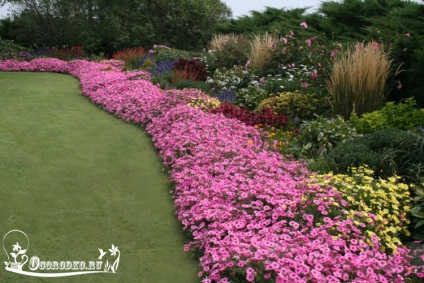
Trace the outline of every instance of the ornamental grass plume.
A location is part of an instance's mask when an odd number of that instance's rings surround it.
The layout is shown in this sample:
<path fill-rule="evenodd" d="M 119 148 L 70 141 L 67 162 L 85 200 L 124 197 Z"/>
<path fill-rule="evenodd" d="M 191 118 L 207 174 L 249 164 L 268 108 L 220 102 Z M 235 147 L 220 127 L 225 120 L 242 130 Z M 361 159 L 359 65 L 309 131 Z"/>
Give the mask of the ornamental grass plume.
<path fill-rule="evenodd" d="M 208 46 L 209 50 L 219 51 L 223 49 L 228 42 L 234 42 L 236 43 L 240 41 L 246 41 L 246 36 L 233 33 L 228 33 L 230 34 L 215 34 L 211 40 L 209 41 Z"/>
<path fill-rule="evenodd" d="M 251 46 L 250 59 L 252 68 L 255 72 L 262 73 L 266 70 L 266 67 L 270 64 L 272 57 L 272 52 L 275 47 L 278 40 L 278 36 L 276 33 L 272 34 L 265 32 L 267 33 L 255 35 L 252 41 Z"/>
<path fill-rule="evenodd" d="M 346 53 L 334 60 L 333 65 L 333 71 L 327 83 L 327 87 L 332 99 L 332 106 L 334 114 L 341 115 L 347 120 L 353 111 L 359 115 L 376 110 L 381 106 L 386 96 L 385 84 L 390 73 L 390 68 L 392 61 L 388 59 L 388 56 L 383 47 L 376 42 L 370 42 L 364 47 L 362 43 L 358 43 L 353 47 L 349 48 Z"/>

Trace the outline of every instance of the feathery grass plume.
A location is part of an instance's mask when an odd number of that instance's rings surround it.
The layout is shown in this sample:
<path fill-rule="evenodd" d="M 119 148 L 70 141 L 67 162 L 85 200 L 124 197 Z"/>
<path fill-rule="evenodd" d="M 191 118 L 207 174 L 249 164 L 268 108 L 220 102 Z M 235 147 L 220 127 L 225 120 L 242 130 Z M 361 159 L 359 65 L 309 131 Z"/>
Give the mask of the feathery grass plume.
<path fill-rule="evenodd" d="M 347 120 L 353 111 L 359 115 L 376 110 L 381 106 L 387 94 L 385 87 L 386 81 L 390 73 L 390 68 L 392 61 L 388 57 L 383 48 L 376 42 L 370 42 L 365 47 L 362 43 L 358 43 L 353 47 L 349 48 L 346 53 L 340 57 L 335 59 L 333 63 L 333 71 L 330 78 L 327 82 L 327 86 L 332 98 L 332 105 L 334 114 L 341 115 Z"/>
<path fill-rule="evenodd" d="M 209 41 L 208 46 L 209 50 L 219 51 L 223 49 L 226 43 L 230 42 L 234 42 L 237 43 L 242 40 L 246 40 L 246 37 L 243 35 L 239 35 L 234 33 L 231 33 L 227 34 L 215 34 L 211 40 Z"/>
<path fill-rule="evenodd" d="M 262 74 L 265 69 L 270 62 L 272 58 L 272 51 L 275 47 L 278 40 L 278 33 L 271 34 L 266 32 L 263 34 L 258 34 L 254 36 L 251 46 L 251 53 L 250 57 L 251 65 L 254 71 Z"/>

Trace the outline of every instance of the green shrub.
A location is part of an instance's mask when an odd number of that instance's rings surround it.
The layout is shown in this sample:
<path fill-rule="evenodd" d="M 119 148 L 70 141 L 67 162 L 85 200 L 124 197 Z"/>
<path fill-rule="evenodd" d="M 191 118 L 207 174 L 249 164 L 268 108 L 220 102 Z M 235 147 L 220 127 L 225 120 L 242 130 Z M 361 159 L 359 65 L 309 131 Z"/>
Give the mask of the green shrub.
<path fill-rule="evenodd" d="M 241 107 L 244 107 L 253 110 L 257 107 L 259 103 L 268 97 L 268 95 L 266 91 L 257 86 L 249 86 L 246 88 L 242 89 L 237 92 L 237 97 L 233 104 L 235 104 Z"/>
<path fill-rule="evenodd" d="M 281 115 L 284 115 L 293 118 L 297 117 L 303 120 L 311 117 L 315 110 L 315 107 L 317 100 L 313 97 L 309 95 L 300 93 L 298 90 L 293 92 L 281 92 L 278 96 L 267 98 L 260 102 L 255 111 L 258 112 L 262 111 L 265 108 L 271 108 L 275 112 Z"/>
<path fill-rule="evenodd" d="M 300 128 L 299 134 L 297 138 L 298 142 L 301 146 L 300 155 L 309 158 L 318 158 L 326 156 L 334 147 L 348 140 L 361 136 L 357 133 L 355 128 L 350 125 L 349 121 L 345 121 L 341 116 L 333 119 L 329 119 L 319 116 L 316 120 L 303 122 Z"/>
<path fill-rule="evenodd" d="M 154 56 L 156 62 L 167 61 L 176 61 L 180 59 L 180 58 L 187 59 L 191 59 L 195 57 L 201 57 L 203 53 L 197 52 L 193 52 L 176 49 L 166 49 L 160 48 L 159 50 L 158 48 Z"/>
<path fill-rule="evenodd" d="M 243 88 L 247 87 L 249 83 L 252 79 L 252 75 L 251 75 L 246 67 L 240 66 L 234 66 L 230 69 L 224 68 L 220 68 L 215 70 L 212 76 L 206 81 L 218 90 L 232 90 L 236 91 Z"/>
<path fill-rule="evenodd" d="M 153 75 L 152 78 L 152 83 L 159 86 L 162 89 L 175 89 L 176 87 L 174 83 L 172 82 L 175 74 L 174 73 L 172 70 L 171 72 L 169 72 L 162 74 Z"/>
<path fill-rule="evenodd" d="M 202 81 L 183 80 L 175 83 L 175 86 L 177 89 L 192 88 L 198 89 L 206 93 L 210 93 L 211 91 L 211 86 L 206 83 Z"/>
<path fill-rule="evenodd" d="M 20 54 L 19 53 L 26 50 L 26 49 L 16 44 L 12 41 L 8 40 L 5 40 L 0 37 L 0 60 L 14 59 L 18 59 Z"/>
<path fill-rule="evenodd" d="M 395 128 L 417 132 L 417 126 L 424 126 L 424 109 L 417 109 L 415 99 L 411 97 L 400 103 L 396 104 L 393 102 L 389 102 L 380 110 L 364 114 L 359 119 L 354 113 L 351 117 L 352 124 L 362 133 L 371 133 L 381 129 L 390 128 Z"/>
<path fill-rule="evenodd" d="M 213 38 L 209 44 L 209 49 L 211 50 L 212 56 L 209 56 L 208 60 L 209 68 L 212 71 L 218 68 L 225 68 L 229 69 L 237 65 L 245 65 L 249 57 L 250 48 L 250 44 L 251 40 L 243 35 L 238 35 L 233 34 L 229 35 L 218 35 Z"/>
<path fill-rule="evenodd" d="M 417 182 L 420 178 L 424 177 L 424 137 L 414 133 L 396 129 L 383 129 L 356 139 L 351 140 L 337 146 L 333 150 L 327 157 L 332 170 L 336 172 L 344 173 L 348 172 L 350 167 L 358 167 L 364 164 L 368 165 L 374 171 L 377 176 L 388 177 L 396 174 L 405 177 L 408 181 Z"/>

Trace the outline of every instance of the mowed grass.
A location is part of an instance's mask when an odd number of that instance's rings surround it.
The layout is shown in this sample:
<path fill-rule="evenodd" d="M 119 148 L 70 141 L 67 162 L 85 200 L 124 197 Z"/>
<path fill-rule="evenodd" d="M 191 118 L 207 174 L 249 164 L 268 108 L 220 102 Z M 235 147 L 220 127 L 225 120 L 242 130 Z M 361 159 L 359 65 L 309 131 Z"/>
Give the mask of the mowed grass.
<path fill-rule="evenodd" d="M 78 80 L 68 75 L 44 73 L 14 73 L 0 72 L 0 239 L 10 230 L 22 230 L 29 236 L 30 245 L 26 255 L 30 257 L 35 255 L 46 261 L 96 261 L 100 254 L 98 248 L 108 251 L 113 243 L 121 252 L 120 264 L 116 274 L 95 274 L 58 278 L 35 278 L 12 273 L 0 268 L 0 282 L 139 282 L 144 283 L 177 282 L 188 283 L 197 281 L 198 262 L 183 251 L 183 246 L 187 240 L 175 215 L 168 184 L 168 175 L 162 172 L 162 163 L 148 136 L 141 128 L 121 121 L 90 103 L 88 99 L 81 95 Z M 8 259 L 1 249 L 0 254 L 1 265 Z M 24 269 L 29 272 L 27 264 Z"/>

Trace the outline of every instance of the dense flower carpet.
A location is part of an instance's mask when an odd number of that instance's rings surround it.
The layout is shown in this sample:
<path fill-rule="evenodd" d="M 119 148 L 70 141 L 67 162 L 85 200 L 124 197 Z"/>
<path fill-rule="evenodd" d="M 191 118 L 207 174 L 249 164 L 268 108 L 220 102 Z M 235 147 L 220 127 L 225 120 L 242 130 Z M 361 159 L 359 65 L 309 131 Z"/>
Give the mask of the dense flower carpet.
<path fill-rule="evenodd" d="M 162 90 L 150 82 L 150 73 L 142 71 L 122 72 L 120 62 L 111 60 L 98 63 L 81 60 L 67 62 L 56 59 L 48 58 L 24 62 L 9 60 L 0 62 L 0 71 L 38 71 L 67 73 L 79 79 L 83 94 L 95 104 L 121 119 L 145 126 L 170 173 L 177 216 L 191 237 L 184 250 L 196 253 L 200 260 L 199 276 L 203 282 L 403 282 L 410 276 L 424 276 L 423 268 L 411 265 L 411 251 L 399 245 L 395 249 L 385 248 L 379 237 L 374 233 L 367 233 L 365 226 L 378 222 L 378 217 L 370 213 L 361 213 L 359 220 L 333 211 L 351 211 L 350 205 L 340 191 L 322 181 L 310 179 L 313 175 L 302 162 L 289 159 L 277 152 L 267 150 L 259 129 L 191 105 L 196 101 L 208 104 L 208 96 L 196 90 Z"/>

